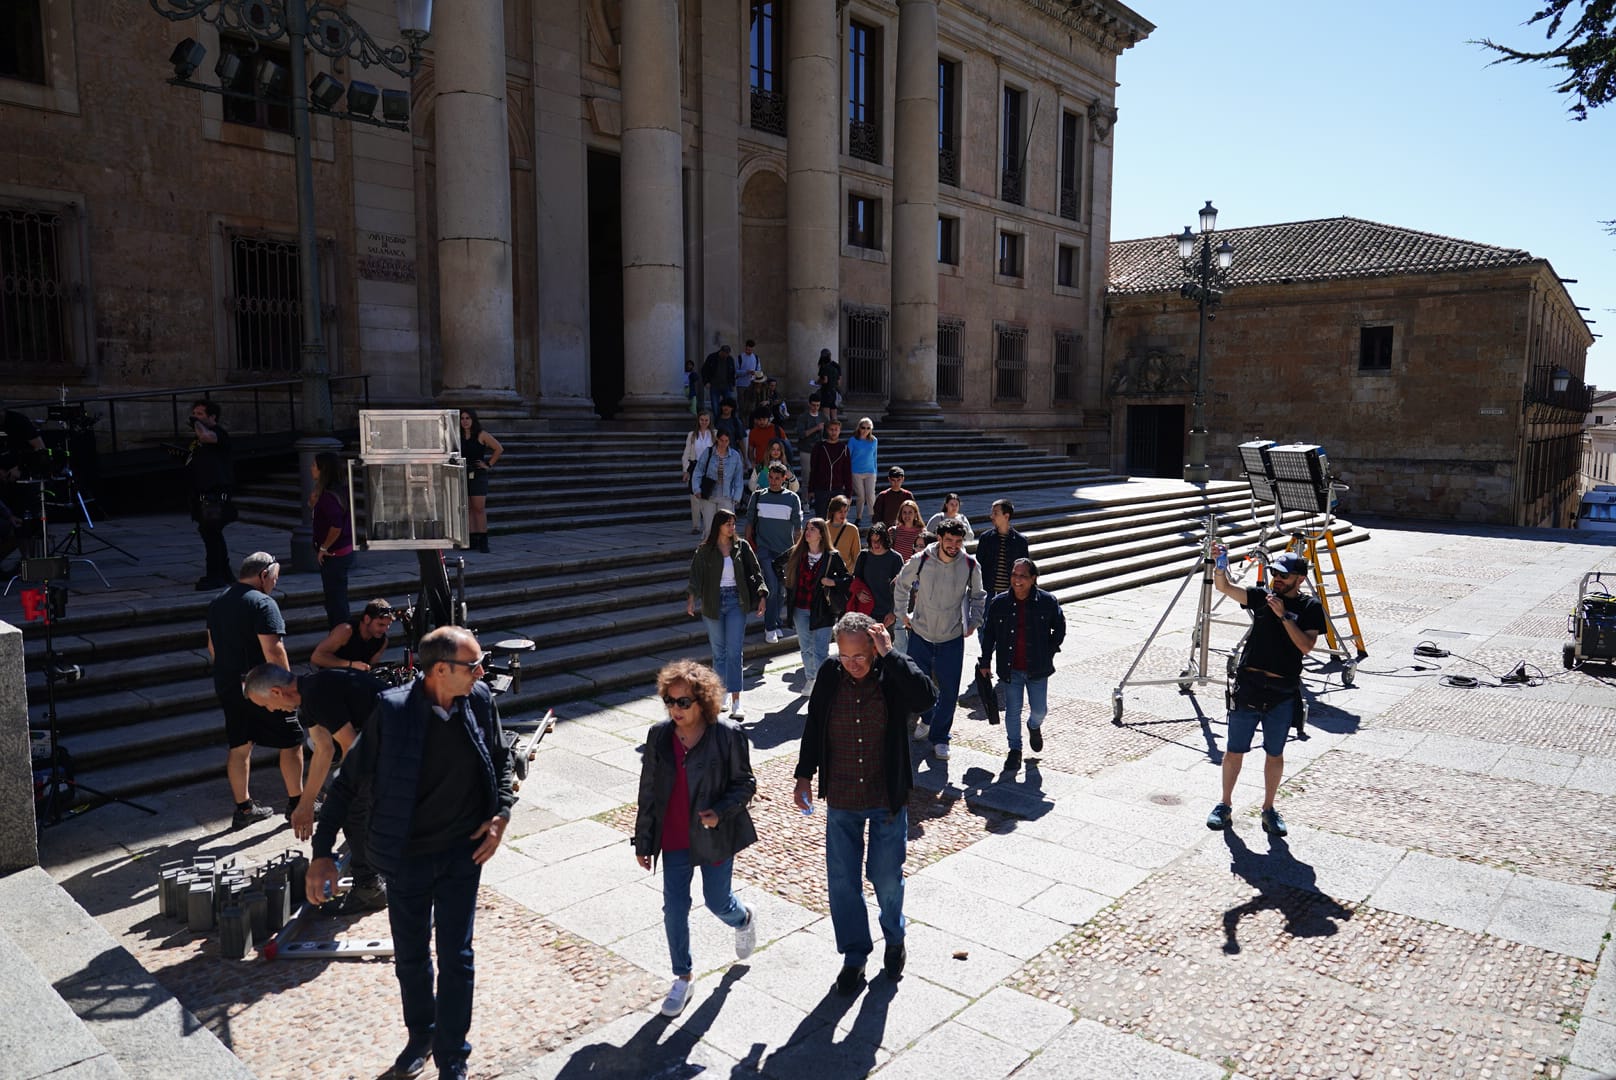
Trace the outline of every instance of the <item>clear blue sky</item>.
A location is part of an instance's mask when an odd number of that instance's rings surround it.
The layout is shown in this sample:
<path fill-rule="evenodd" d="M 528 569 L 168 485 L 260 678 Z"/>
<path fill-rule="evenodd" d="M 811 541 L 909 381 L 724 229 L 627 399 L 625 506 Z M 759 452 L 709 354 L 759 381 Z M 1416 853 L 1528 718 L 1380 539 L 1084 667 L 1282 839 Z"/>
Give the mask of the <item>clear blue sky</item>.
<path fill-rule="evenodd" d="M 1543 28 L 1522 25 L 1540 5 L 1536 0 L 1358 0 L 1350 5 L 1292 0 L 1239 0 L 1219 6 L 1175 0 L 1138 0 L 1129 4 L 1158 28 L 1119 59 L 1112 237 L 1120 240 L 1179 232 L 1208 198 L 1220 209 L 1219 227 L 1238 227 L 1346 215 L 1519 249 L 1550 261 L 1595 325 L 1586 381 L 1616 389 L 1616 241 L 1598 222 L 1616 218 L 1616 103 L 1577 121 L 1567 111 L 1568 98 L 1553 91 L 1556 70 L 1540 65 L 1488 65 L 1493 54 L 1466 41 L 1486 37 L 1522 48 L 1542 48 Z"/>

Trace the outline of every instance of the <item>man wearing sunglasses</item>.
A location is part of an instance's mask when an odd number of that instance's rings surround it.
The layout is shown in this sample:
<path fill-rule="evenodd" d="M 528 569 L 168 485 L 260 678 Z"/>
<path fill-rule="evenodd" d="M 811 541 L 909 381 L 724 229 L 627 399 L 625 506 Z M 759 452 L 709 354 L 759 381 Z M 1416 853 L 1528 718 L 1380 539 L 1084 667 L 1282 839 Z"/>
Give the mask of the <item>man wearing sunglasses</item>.
<path fill-rule="evenodd" d="M 1269 559 L 1270 588 L 1236 586 L 1228 577 L 1226 548 L 1214 544 L 1214 584 L 1220 592 L 1243 605 L 1253 617 L 1253 625 L 1237 665 L 1233 707 L 1228 716 L 1228 738 L 1222 765 L 1222 799 L 1207 817 L 1207 827 L 1216 831 L 1231 827 L 1233 789 L 1259 724 L 1265 753 L 1262 830 L 1281 838 L 1289 830 L 1273 804 L 1283 773 L 1283 752 L 1299 699 L 1302 658 L 1311 651 L 1326 624 L 1323 607 L 1316 597 L 1300 592 L 1309 564 L 1303 555 L 1286 551 Z"/>
<path fill-rule="evenodd" d="M 309 901 L 321 904 L 337 879 L 332 846 L 361 785 L 368 781 L 373 792 L 368 854 L 386 882 L 398 980 L 409 1041 L 385 1077 L 419 1077 L 430 1051 L 442 1078 L 465 1078 L 470 1045 L 466 1038 L 472 1020 L 474 918 L 481 868 L 499 847 L 513 807 L 512 763 L 504 745 L 498 713 L 482 674 L 482 651 L 475 637 L 464 628 L 446 625 L 424 636 L 417 657 L 423 677 L 412 685 L 386 690 L 353 750 L 353 767 L 343 769 L 320 815 L 306 884 Z M 439 970 L 436 997 L 429 944 L 435 922 Z"/>

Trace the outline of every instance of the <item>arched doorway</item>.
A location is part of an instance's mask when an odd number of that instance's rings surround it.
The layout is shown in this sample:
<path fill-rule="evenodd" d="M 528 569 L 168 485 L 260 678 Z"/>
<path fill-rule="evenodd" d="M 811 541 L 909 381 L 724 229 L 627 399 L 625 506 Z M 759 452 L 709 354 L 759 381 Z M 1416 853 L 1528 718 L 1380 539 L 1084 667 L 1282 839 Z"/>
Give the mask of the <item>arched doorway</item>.
<path fill-rule="evenodd" d="M 741 338 L 754 338 L 766 373 L 781 378 L 781 391 L 788 399 L 803 392 L 803 388 L 787 386 L 786 325 L 786 191 L 782 175 L 763 169 L 749 178 L 742 189 L 741 206 Z"/>

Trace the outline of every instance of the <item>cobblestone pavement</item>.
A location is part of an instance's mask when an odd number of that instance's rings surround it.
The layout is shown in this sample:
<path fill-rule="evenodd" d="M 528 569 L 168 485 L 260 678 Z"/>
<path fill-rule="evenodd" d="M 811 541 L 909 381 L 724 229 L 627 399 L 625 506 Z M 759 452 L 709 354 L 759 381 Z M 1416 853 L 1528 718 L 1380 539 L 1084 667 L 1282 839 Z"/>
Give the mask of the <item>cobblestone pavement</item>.
<path fill-rule="evenodd" d="M 1046 748 L 1006 774 L 1003 729 L 982 723 L 980 707 L 959 709 L 952 760 L 917 759 L 906 889 L 908 969 L 898 984 L 877 974 L 854 1000 L 829 990 L 839 962 L 825 909 L 822 815 L 804 818 L 788 802 L 803 705 L 790 657 L 748 677 L 747 712 L 760 793 L 752 808 L 761 840 L 737 860 L 737 892 L 758 911 L 759 950 L 746 964 L 733 963 L 733 933 L 696 907 L 690 924 L 698 977 L 691 1006 L 677 1022 L 654 1015 L 668 978 L 659 880 L 636 867 L 629 851 L 641 739 L 663 710 L 647 689 L 565 707 L 522 793 L 507 844 L 486 869 L 478 935 L 479 981 L 473 1075 L 518 1080 L 765 1076 L 777 1080 L 954 1076 L 1046 1080 L 1110 1076 L 1197 1080 L 1309 1077 L 1597 1077 L 1616 1073 L 1616 963 L 1608 946 L 1616 888 L 1616 671 L 1563 672 L 1564 617 L 1585 570 L 1616 569 L 1614 548 L 1547 531 L 1376 526 L 1373 540 L 1342 553 L 1370 653 L 1348 688 L 1340 662 L 1308 663 L 1309 738 L 1289 740 L 1280 804 L 1292 826 L 1288 841 L 1271 841 L 1256 827 L 1262 769 L 1249 760 L 1236 788 L 1234 832 L 1206 831 L 1226 741 L 1221 671 L 1241 629 L 1232 604 L 1219 607 L 1208 686 L 1127 686 L 1124 728 L 1111 725 L 1111 694 L 1179 585 L 1174 581 L 1068 606 L 1068 639 L 1051 682 Z M 396 988 L 386 963 L 221 964 L 205 942 L 154 923 L 149 865 L 180 850 L 272 854 L 289 842 L 269 826 L 229 834 L 218 790 L 165 792 L 156 822 L 113 806 L 45 836 L 48 869 L 262 1076 L 368 1076 L 387 1064 L 400 1037 Z M 1133 678 L 1173 679 L 1186 666 L 1194 596 L 1184 597 Z M 1497 689 L 1490 685 L 1522 664 L 1545 680 Z M 1454 654 L 1435 660 L 1410 653 L 1424 639 Z M 1476 690 L 1441 685 L 1448 673 L 1481 678 Z"/>

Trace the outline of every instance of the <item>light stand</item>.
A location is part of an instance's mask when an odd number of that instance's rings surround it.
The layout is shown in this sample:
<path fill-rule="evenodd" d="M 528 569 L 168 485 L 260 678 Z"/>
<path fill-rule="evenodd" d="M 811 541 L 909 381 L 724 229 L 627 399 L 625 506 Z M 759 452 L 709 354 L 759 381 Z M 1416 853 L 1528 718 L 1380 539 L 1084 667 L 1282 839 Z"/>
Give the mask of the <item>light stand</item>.
<path fill-rule="evenodd" d="M 1188 225 L 1178 239 L 1178 252 L 1188 281 L 1180 286 L 1180 296 L 1196 300 L 1199 312 L 1197 345 L 1196 384 L 1188 449 L 1188 460 L 1184 470 L 1184 480 L 1199 485 L 1208 484 L 1210 473 L 1207 458 L 1208 435 L 1205 417 L 1206 358 L 1205 353 L 1206 328 L 1230 283 L 1228 271 L 1233 261 L 1233 248 L 1226 239 L 1213 250 L 1212 239 L 1218 211 L 1208 199 L 1199 213 L 1200 235 L 1197 255 L 1197 238 Z"/>
<path fill-rule="evenodd" d="M 68 534 L 49 551 L 52 556 L 71 551 L 74 561 L 87 563 L 109 589 L 110 584 L 95 562 L 84 555 L 84 532 L 86 528 L 92 533 L 91 540 L 104 548 L 115 551 L 134 562 L 139 562 L 139 558 L 123 547 L 95 533 L 95 526 L 74 471 L 71 445 L 67 444 L 63 447 L 65 464 L 53 479 L 63 485 L 56 496 L 59 509 L 77 510 L 76 519 Z M 46 491 L 51 481 L 47 481 Z"/>
<path fill-rule="evenodd" d="M 67 588 L 56 579 L 67 577 L 68 559 L 62 555 L 23 560 L 19 575 L 25 582 L 37 583 L 41 588 L 23 593 L 26 620 L 42 619 L 45 627 L 45 675 L 49 742 L 50 778 L 48 782 L 44 814 L 36 821 L 39 831 L 113 802 L 120 803 L 151 815 L 157 814 L 155 809 L 104 792 L 72 779 L 75 794 L 82 792 L 95 797 L 96 801 L 66 809 L 63 805 L 68 779 L 65 775 L 54 689 L 58 682 L 73 682 L 83 677 L 79 665 L 61 663 L 54 649 L 53 628 L 55 621 L 66 617 Z"/>

